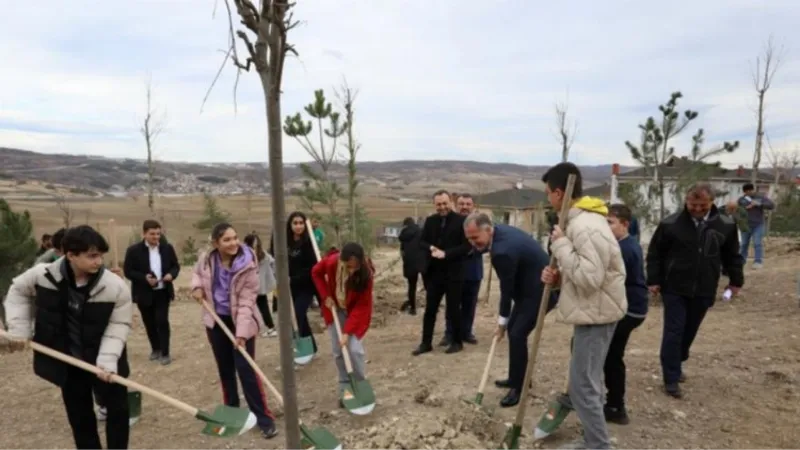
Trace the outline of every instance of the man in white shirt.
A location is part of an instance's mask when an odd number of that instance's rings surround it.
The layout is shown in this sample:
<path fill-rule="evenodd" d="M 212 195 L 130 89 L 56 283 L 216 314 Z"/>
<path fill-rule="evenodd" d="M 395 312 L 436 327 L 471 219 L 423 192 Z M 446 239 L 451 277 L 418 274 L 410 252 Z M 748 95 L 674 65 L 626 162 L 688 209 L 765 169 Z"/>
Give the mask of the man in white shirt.
<path fill-rule="evenodd" d="M 158 361 L 163 365 L 168 365 L 171 361 L 169 346 L 170 340 L 169 306 L 174 296 L 173 280 L 179 275 L 180 267 L 173 246 L 162 239 L 161 225 L 156 220 L 145 220 L 143 224 L 143 240 L 127 248 L 124 264 L 124 274 L 131 282 L 132 298 L 139 308 L 151 348 L 150 361 Z"/>

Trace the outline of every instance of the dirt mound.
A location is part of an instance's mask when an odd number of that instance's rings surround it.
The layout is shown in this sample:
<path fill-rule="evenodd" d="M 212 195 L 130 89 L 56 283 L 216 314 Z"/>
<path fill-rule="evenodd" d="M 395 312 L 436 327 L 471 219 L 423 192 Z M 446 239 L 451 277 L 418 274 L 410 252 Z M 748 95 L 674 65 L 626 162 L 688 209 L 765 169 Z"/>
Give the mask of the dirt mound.
<path fill-rule="evenodd" d="M 490 448 L 500 443 L 506 431 L 506 425 L 486 413 L 459 401 L 445 400 L 431 393 L 429 388 L 423 387 L 414 397 L 416 402 L 425 406 L 424 410 L 414 414 L 401 417 L 394 417 L 377 425 L 362 429 L 355 430 L 341 437 L 350 448 L 420 449 L 425 448 L 445 449 Z M 448 415 L 442 411 L 451 411 Z"/>

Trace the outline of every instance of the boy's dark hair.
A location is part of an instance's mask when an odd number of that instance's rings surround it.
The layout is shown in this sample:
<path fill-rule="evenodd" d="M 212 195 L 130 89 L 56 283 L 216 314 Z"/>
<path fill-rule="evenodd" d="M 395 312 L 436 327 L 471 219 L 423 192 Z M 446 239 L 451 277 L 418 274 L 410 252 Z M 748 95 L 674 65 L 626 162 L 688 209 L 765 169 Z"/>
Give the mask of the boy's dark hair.
<path fill-rule="evenodd" d="M 550 168 L 542 177 L 541 181 L 547 185 L 551 191 L 558 189 L 566 191 L 568 177 L 572 174 L 576 175 L 576 178 L 572 195 L 573 200 L 582 196 L 582 178 L 579 168 L 574 164 L 570 162 L 562 162 Z"/>
<path fill-rule="evenodd" d="M 630 224 L 632 220 L 632 213 L 630 209 L 626 205 L 622 204 L 613 204 L 608 207 L 608 216 L 612 216 L 617 218 L 621 222 L 625 223 Z"/>
<path fill-rule="evenodd" d="M 44 241 L 52 238 L 52 236 L 50 234 L 46 233 L 41 236 L 41 240 Z"/>
<path fill-rule="evenodd" d="M 63 239 L 67 228 L 61 228 L 54 233 L 51 238 L 51 243 L 53 248 L 57 250 L 62 250 L 62 245 Z"/>
<path fill-rule="evenodd" d="M 142 229 L 144 233 L 145 233 L 152 229 L 162 229 L 161 224 L 157 221 L 152 219 L 148 219 L 143 222 Z"/>
<path fill-rule="evenodd" d="M 339 255 L 339 259 L 344 262 L 348 261 L 350 258 L 354 257 L 358 260 L 360 265 L 359 269 L 349 276 L 346 282 L 346 287 L 355 292 L 361 292 L 367 287 L 371 277 L 372 271 L 371 262 L 366 258 L 364 250 L 362 246 L 354 242 L 350 242 L 344 245 Z"/>
<path fill-rule="evenodd" d="M 411 225 L 415 223 L 414 219 L 411 217 L 407 217 L 403 220 L 402 224 L 403 226 L 407 226 Z"/>
<path fill-rule="evenodd" d="M 442 189 L 435 191 L 432 197 L 432 198 L 436 198 L 434 197 L 442 195 L 448 195 L 446 196 L 451 197 L 450 192 L 444 189 Z"/>
<path fill-rule="evenodd" d="M 94 249 L 102 253 L 106 253 L 110 250 L 108 244 L 104 237 L 89 225 L 81 225 L 67 229 L 61 243 L 63 253 L 81 254 Z"/>
<path fill-rule="evenodd" d="M 743 191 L 747 191 L 754 190 L 755 188 L 753 184 L 751 183 L 747 183 L 743 185 L 742 189 Z"/>

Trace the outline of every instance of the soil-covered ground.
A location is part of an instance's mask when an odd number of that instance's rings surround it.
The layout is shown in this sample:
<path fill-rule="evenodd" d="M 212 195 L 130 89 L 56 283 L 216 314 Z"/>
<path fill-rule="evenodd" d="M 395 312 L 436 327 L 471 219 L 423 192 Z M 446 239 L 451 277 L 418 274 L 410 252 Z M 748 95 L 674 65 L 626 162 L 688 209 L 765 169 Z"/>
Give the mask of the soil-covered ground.
<path fill-rule="evenodd" d="M 627 352 L 628 382 L 627 400 L 632 421 L 628 426 L 609 425 L 616 448 L 796 448 L 800 440 L 800 314 L 796 286 L 800 268 L 800 254 L 781 244 L 770 246 L 763 270 L 746 270 L 746 289 L 730 303 L 717 302 L 707 316 L 685 367 L 688 378 L 681 401 L 662 394 L 658 355 L 663 311 L 655 304 L 645 322 L 633 335 Z M 492 380 L 506 377 L 507 342 L 498 346 L 483 404 L 493 408 L 490 414 L 468 405 L 461 399 L 474 396 L 483 369 L 495 321 L 498 295 L 496 281 L 489 304 L 480 304 L 475 326 L 480 343 L 452 356 L 440 350 L 415 358 L 409 353 L 419 342 L 422 316 L 400 315 L 397 310 L 406 289 L 393 253 L 378 256 L 377 265 L 385 269 L 377 290 L 374 322 L 365 342 L 368 353 L 368 374 L 379 402 L 372 415 L 359 418 L 337 408 L 336 384 L 329 339 L 318 325 L 319 358 L 296 371 L 301 415 L 306 423 L 328 427 L 349 448 L 496 448 L 516 411 L 496 406 L 504 393 L 493 386 Z M 178 300 L 171 311 L 173 365 L 163 367 L 147 360 L 149 349 L 138 312 L 129 344 L 134 379 L 201 408 L 212 408 L 222 400 L 217 373 L 200 319 L 199 305 L 187 300 Z M 0 353 L 0 448 L 73 448 L 59 390 L 33 375 L 30 353 Z M 180 411 L 145 397 L 143 418 L 132 430 L 130 448 L 283 448 L 283 422 L 279 416 L 280 437 L 266 442 L 254 432 L 229 440 L 201 435 L 202 424 Z M 533 443 L 530 432 L 544 407 L 562 385 L 567 363 L 570 328 L 547 317 L 521 447 L 555 448 L 579 435 L 579 425 L 573 414 L 559 431 L 543 442 Z M 277 338 L 258 338 L 257 360 L 276 386 L 281 387 Z M 437 326 L 436 341 L 442 334 L 443 322 L 441 314 Z M 316 311 L 311 313 L 314 322 L 322 323 Z"/>

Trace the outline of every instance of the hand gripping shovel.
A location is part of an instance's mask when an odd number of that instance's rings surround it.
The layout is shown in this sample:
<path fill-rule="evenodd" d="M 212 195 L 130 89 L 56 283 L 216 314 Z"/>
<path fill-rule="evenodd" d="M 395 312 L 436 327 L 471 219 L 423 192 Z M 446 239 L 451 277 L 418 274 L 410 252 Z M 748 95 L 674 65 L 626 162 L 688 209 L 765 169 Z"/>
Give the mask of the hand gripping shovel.
<path fill-rule="evenodd" d="M 300 421 L 299 426 L 302 439 L 302 443 L 305 449 L 336 450 L 341 450 L 343 446 L 331 432 L 326 429 L 321 427 L 310 429 Z M 237 345 L 235 337 L 229 329 L 216 313 L 209 303 L 203 301 L 202 305 L 205 309 L 212 317 L 217 324 L 225 333 L 256 373 L 260 376 L 262 380 L 281 405 L 284 404 L 282 396 L 277 389 L 269 380 L 257 364 L 247 352 L 245 348 Z"/>
<path fill-rule="evenodd" d="M 115 375 L 111 375 L 110 381 L 151 396 L 191 415 L 197 419 L 206 423 L 203 433 L 209 435 L 221 437 L 237 436 L 243 434 L 253 428 L 256 424 L 256 418 L 248 409 L 236 408 L 220 405 L 211 413 L 206 412 L 148 387 L 123 377 Z M 33 350 L 68 364 L 100 376 L 105 373 L 102 369 L 78 359 L 32 341 L 26 341 Z M 4 331 L 0 330 L 0 336 L 14 340 L 14 337 Z"/>
<path fill-rule="evenodd" d="M 495 335 L 492 340 L 486 364 L 481 378 L 476 396 L 472 399 L 463 399 L 468 403 L 482 406 L 482 402 L 484 395 L 484 390 L 488 379 L 492 361 L 499 338 Z"/>
<path fill-rule="evenodd" d="M 141 397 L 141 393 L 137 391 L 129 390 L 127 395 L 129 408 L 129 426 L 132 426 L 138 422 L 141 416 L 142 411 L 141 408 L 142 402 Z M 117 231 L 115 221 L 114 219 L 109 219 L 109 235 L 111 246 L 113 260 L 112 263 L 112 267 L 117 270 L 119 269 L 119 257 Z"/>
<path fill-rule="evenodd" d="M 534 332 L 533 341 L 529 351 L 529 356 L 524 379 L 522 390 L 515 420 L 512 426 L 506 434 L 500 448 L 503 449 L 518 449 L 522 426 L 528 401 L 527 400 L 529 390 L 537 356 L 546 313 L 550 297 L 552 285 L 544 286 L 536 323 Z M 559 226 L 562 230 L 565 228 L 567 217 L 571 204 L 572 193 L 574 188 L 575 180 L 575 175 L 569 175 L 560 213 L 559 218 Z M 556 263 L 555 258 L 551 254 L 549 267 L 556 268 Z"/>
<path fill-rule="evenodd" d="M 349 380 L 349 386 L 342 391 L 342 402 L 347 410 L 356 415 L 367 415 L 371 413 L 375 406 L 375 395 L 372 387 L 368 380 L 358 380 L 355 378 L 349 352 L 349 345 L 345 345 L 342 349 L 342 353 Z M 335 305 L 331 308 L 334 320 L 338 338 L 341 339 L 341 329 L 339 321 L 337 308 Z M 337 341 L 336 345 L 340 345 Z"/>
<path fill-rule="evenodd" d="M 547 437 L 557 430 L 569 414 L 571 410 L 559 401 L 558 397 L 552 400 L 538 422 L 534 431 L 534 439 L 539 440 Z M 569 362 L 567 365 L 567 372 L 562 393 L 568 393 L 569 383 Z"/>
<path fill-rule="evenodd" d="M 311 336 L 301 337 L 299 334 L 299 327 L 294 306 L 293 299 L 290 299 L 292 321 L 293 323 L 293 336 L 294 358 L 294 362 L 299 365 L 305 365 L 310 363 L 314 356 L 314 351 L 313 342 Z"/>

